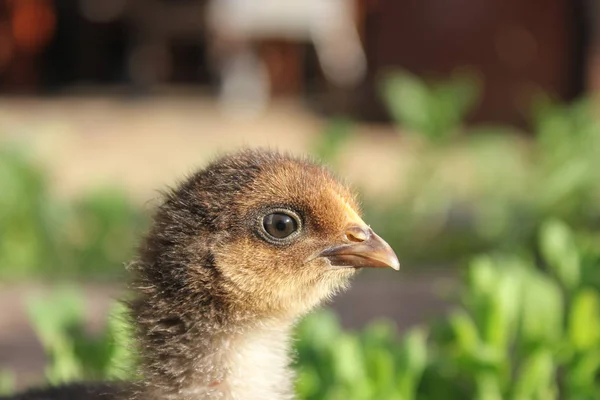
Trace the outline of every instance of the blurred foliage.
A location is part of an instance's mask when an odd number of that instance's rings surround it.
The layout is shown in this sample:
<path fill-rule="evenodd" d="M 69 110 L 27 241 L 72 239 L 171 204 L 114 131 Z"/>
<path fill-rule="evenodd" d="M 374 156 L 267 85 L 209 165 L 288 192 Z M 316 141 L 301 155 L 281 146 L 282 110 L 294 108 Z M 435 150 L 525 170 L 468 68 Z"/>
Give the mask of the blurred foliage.
<path fill-rule="evenodd" d="M 597 280 L 600 269 L 600 252 L 598 247 L 590 247 L 588 240 L 594 236 L 579 239 L 563 222 L 552 220 L 543 225 L 539 239 L 539 258 L 532 254 L 478 257 L 470 264 L 461 293 L 461 308 L 432 329 L 430 345 L 430 364 L 421 383 L 430 398 L 513 399 L 595 399 L 600 391 L 600 287 Z M 581 279 L 596 275 L 595 279 Z"/>
<path fill-rule="evenodd" d="M 408 172 L 407 181 L 399 185 L 390 184 L 390 201 L 365 199 L 364 207 L 368 222 L 403 256 L 404 265 L 423 262 L 446 264 L 464 260 L 480 252 L 495 249 L 513 250 L 532 244 L 537 230 L 547 217 L 559 217 L 575 227 L 589 228 L 598 226 L 600 219 L 600 124 L 594 112 L 594 103 L 584 99 L 569 105 L 559 104 L 544 96 L 538 96 L 533 103 L 531 122 L 534 135 L 528 141 L 514 127 L 485 125 L 463 126 L 462 121 L 477 102 L 477 80 L 460 74 L 446 83 L 428 84 L 401 70 L 384 80 L 382 95 L 401 133 L 408 132 L 419 144 Z"/>
<path fill-rule="evenodd" d="M 353 123 L 348 118 L 333 118 L 325 128 L 319 137 L 317 141 L 313 144 L 311 153 L 320 160 L 325 160 L 333 164 L 337 163 L 340 156 L 343 152 L 346 146 L 353 138 L 352 132 L 353 128 Z"/>
<path fill-rule="evenodd" d="M 406 71 L 398 71 L 389 74 L 382 80 L 381 93 L 391 115 L 399 127 L 417 135 L 423 136 L 431 142 L 445 142 L 455 134 L 472 108 L 477 104 L 480 90 L 479 82 L 475 75 L 467 73 L 455 73 L 450 79 L 429 84 Z"/>
<path fill-rule="evenodd" d="M 541 227 L 535 252 L 509 253 L 477 257 L 470 263 L 459 291 L 459 307 L 447 316 L 429 325 L 413 329 L 400 336 L 389 322 L 373 322 L 360 332 L 343 331 L 333 314 L 326 312 L 313 314 L 304 319 L 297 328 L 295 368 L 298 374 L 296 389 L 299 399 L 362 400 L 439 400 L 443 399 L 508 400 L 597 399 L 600 387 L 600 237 L 585 233 L 576 234 L 560 220 L 549 220 Z M 131 331 L 124 322 L 122 307 L 114 309 L 106 329 L 96 336 L 85 332 L 80 297 L 68 291 L 54 297 L 31 302 L 31 320 L 49 358 L 47 377 L 50 384 L 83 379 L 134 379 L 133 358 L 129 350 Z"/>
<path fill-rule="evenodd" d="M 398 333 L 389 322 L 373 322 L 360 333 L 344 332 L 332 313 L 322 312 L 307 317 L 298 327 L 296 347 L 297 355 L 296 368 L 298 372 L 297 391 L 300 399 L 312 400 L 325 399 L 337 400 L 354 399 L 396 399 L 409 400 L 416 399 L 417 387 L 427 363 L 426 335 L 422 329 L 415 329 L 404 335 L 403 339 L 398 341 Z"/>
<path fill-rule="evenodd" d="M 532 181 L 537 184 L 531 188 L 535 198 L 535 206 L 545 215 L 555 215 L 579 222 L 584 222 L 591 219 L 597 221 L 599 212 L 600 186 L 600 125 L 596 116 L 594 103 L 586 99 L 576 102 L 569 106 L 558 105 L 545 98 L 541 98 L 534 107 L 534 121 L 535 131 L 533 175 Z"/>
<path fill-rule="evenodd" d="M 14 374 L 8 370 L 4 370 L 0 369 L 0 396 L 9 394 L 13 392 L 15 387 L 15 383 Z"/>
<path fill-rule="evenodd" d="M 135 360 L 132 354 L 129 340 L 132 337 L 126 314 L 126 309 L 121 303 L 115 303 L 110 312 L 106 328 L 95 336 L 86 332 L 83 304 L 83 296 L 74 291 L 67 289 L 58 291 L 52 297 L 32 299 L 29 303 L 29 311 L 30 319 L 48 358 L 45 374 L 48 382 L 54 385 L 67 382 L 85 379 L 130 379 L 134 370 Z"/>
<path fill-rule="evenodd" d="M 47 176 L 17 148 L 6 146 L 0 148 L 0 201 L 0 280 L 13 280 L 23 278 L 75 278 L 86 277 L 95 278 L 120 276 L 124 270 L 123 265 L 133 254 L 136 237 L 146 224 L 146 217 L 119 191 L 107 189 L 86 195 L 73 201 L 60 200 L 49 192 Z"/>
<path fill-rule="evenodd" d="M 11 148 L 0 148 L 0 185 L 3 189 L 0 193 L 0 273 L 3 277 L 8 274 L 15 276 L 28 276 L 35 272 L 43 269 L 45 262 L 57 265 L 63 264 L 57 251 L 59 245 L 53 228 L 63 219 L 65 212 L 61 207 L 48 199 L 45 176 L 29 162 L 23 156 L 18 150 Z"/>

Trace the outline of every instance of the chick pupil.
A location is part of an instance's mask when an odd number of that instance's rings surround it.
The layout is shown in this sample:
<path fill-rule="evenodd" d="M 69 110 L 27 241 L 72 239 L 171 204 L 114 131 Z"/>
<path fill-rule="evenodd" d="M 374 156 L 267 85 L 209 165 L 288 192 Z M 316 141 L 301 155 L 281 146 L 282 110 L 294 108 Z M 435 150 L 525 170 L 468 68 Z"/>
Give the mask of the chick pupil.
<path fill-rule="evenodd" d="M 278 221 L 276 226 L 277 230 L 281 232 L 285 232 L 287 228 L 288 225 L 287 224 L 288 221 L 285 221 L 281 220 L 279 221 Z"/>
<path fill-rule="evenodd" d="M 267 232 L 271 235 L 276 238 L 284 238 L 288 236 L 296 230 L 297 228 L 295 220 L 291 216 L 281 213 L 273 213 L 265 218 L 264 227 Z"/>

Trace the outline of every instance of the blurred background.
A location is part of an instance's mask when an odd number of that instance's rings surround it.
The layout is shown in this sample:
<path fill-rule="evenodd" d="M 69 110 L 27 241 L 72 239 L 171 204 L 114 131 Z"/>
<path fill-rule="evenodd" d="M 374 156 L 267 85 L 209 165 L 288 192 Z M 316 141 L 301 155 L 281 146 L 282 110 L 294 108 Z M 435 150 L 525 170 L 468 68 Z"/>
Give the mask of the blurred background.
<path fill-rule="evenodd" d="M 79 379 L 128 378 L 127 329 L 114 300 L 122 295 L 126 280 L 125 266 L 160 199 L 159 191 L 220 154 L 245 146 L 267 146 L 315 156 L 352 182 L 360 193 L 366 221 L 393 246 L 402 262 L 402 273 L 365 273 L 325 311 L 309 317 L 298 329 L 297 355 L 299 399 L 600 399 L 600 129 L 596 93 L 600 86 L 600 5 L 594 0 L 171 0 L 0 0 L 0 392 Z"/>

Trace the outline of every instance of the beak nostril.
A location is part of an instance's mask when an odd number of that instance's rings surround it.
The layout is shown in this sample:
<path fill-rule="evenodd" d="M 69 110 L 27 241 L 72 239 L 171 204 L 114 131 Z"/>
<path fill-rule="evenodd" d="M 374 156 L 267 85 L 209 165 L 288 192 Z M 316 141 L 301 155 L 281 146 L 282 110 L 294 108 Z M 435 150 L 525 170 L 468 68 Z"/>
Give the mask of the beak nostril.
<path fill-rule="evenodd" d="M 369 239 L 370 235 L 370 234 L 369 230 L 358 226 L 352 226 L 347 229 L 345 235 L 347 240 L 353 242 L 363 242 Z"/>

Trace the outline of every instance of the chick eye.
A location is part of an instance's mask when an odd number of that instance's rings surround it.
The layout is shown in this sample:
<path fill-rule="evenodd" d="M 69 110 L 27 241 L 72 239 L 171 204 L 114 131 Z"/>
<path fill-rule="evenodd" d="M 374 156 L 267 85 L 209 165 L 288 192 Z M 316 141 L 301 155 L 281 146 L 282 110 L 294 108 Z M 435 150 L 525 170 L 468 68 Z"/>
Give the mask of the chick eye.
<path fill-rule="evenodd" d="M 298 224 L 295 218 L 287 214 L 279 212 L 275 212 L 264 217 L 263 221 L 263 225 L 264 229 L 268 234 L 274 238 L 278 239 L 282 239 L 287 237 L 293 233 L 298 229 Z"/>

